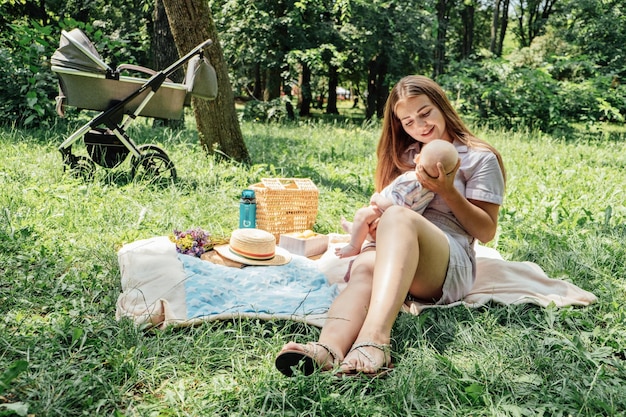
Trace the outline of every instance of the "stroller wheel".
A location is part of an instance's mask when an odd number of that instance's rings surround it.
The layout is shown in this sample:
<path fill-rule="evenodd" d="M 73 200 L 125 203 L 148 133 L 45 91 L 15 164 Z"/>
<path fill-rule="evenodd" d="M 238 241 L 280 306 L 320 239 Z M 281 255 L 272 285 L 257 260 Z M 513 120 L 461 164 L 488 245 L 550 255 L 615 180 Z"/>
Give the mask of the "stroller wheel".
<path fill-rule="evenodd" d="M 152 144 L 143 144 L 136 147 L 142 155 L 154 153 L 162 155 L 169 159 L 168 155 L 163 149 L 156 145 Z M 131 166 L 135 166 L 137 161 L 139 158 L 134 155 L 131 155 L 131 161 L 130 159 Z"/>
<path fill-rule="evenodd" d="M 69 168 L 71 174 L 76 178 L 81 178 L 87 180 L 92 180 L 94 175 L 95 169 L 95 164 L 89 158 L 82 156 L 72 156 L 66 163 L 65 167 Z"/>
<path fill-rule="evenodd" d="M 168 180 L 172 181 L 176 179 L 176 171 L 173 164 L 166 154 L 151 152 L 143 155 L 136 159 L 132 167 L 132 177 L 139 180 L 146 180 L 150 182 L 156 181 L 157 179 L 164 180 Z"/>

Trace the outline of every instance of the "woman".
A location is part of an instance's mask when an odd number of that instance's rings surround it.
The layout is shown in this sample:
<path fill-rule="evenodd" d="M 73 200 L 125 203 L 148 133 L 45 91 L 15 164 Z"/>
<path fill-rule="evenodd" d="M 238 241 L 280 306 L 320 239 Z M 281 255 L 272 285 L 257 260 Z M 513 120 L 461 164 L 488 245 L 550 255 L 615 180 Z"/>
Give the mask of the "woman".
<path fill-rule="evenodd" d="M 452 106 L 441 87 L 428 77 L 408 76 L 399 81 L 392 90 L 386 104 L 383 127 L 377 150 L 378 161 L 375 176 L 376 191 L 381 190 L 403 172 L 415 170 L 422 185 L 437 194 L 421 215 L 405 207 L 393 206 L 386 210 L 370 232 L 376 239 L 376 247 L 362 252 L 352 264 L 348 285 L 333 302 L 318 341 L 305 344 L 288 342 L 276 358 L 276 367 L 287 376 L 292 375 L 296 366 L 308 374 L 318 368 L 324 370 L 338 369 L 341 373 L 361 373 L 377 375 L 391 368 L 391 329 L 406 297 L 439 304 L 448 304 L 461 299 L 471 290 L 475 276 L 474 241 L 489 242 L 496 234 L 499 208 L 503 201 L 505 185 L 505 171 L 500 154 L 491 146 L 471 133 Z M 442 164 L 437 163 L 438 177 L 430 177 L 419 163 L 419 152 L 422 146 L 436 139 L 442 139 L 454 144 L 459 154 L 459 160 L 453 172 L 446 172 Z"/>

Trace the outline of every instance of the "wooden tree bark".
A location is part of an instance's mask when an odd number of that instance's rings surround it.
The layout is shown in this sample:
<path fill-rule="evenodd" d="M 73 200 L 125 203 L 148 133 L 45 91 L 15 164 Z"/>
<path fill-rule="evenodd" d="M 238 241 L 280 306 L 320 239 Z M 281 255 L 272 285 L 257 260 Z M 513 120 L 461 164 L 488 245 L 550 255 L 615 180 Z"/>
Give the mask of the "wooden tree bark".
<path fill-rule="evenodd" d="M 180 55 L 184 55 L 206 39 L 211 39 L 214 43 L 203 51 L 217 71 L 219 93 L 216 100 L 208 101 L 193 97 L 192 103 L 201 145 L 209 153 L 218 152 L 238 161 L 247 163 L 251 161 L 245 145 L 236 112 L 234 98 L 223 53 L 215 26 L 206 0 L 163 0 L 174 39 Z"/>
<path fill-rule="evenodd" d="M 263 101 L 270 101 L 280 97 L 280 90 L 282 82 L 281 69 L 277 67 L 274 67 L 267 70 L 266 73 L 267 74 L 264 92 L 263 93 Z"/>
<path fill-rule="evenodd" d="M 434 59 L 433 78 L 435 78 L 439 75 L 444 73 L 446 56 L 446 47 L 447 31 L 450 17 L 449 15 L 451 6 L 454 0 L 437 0 L 436 8 L 437 14 L 437 34 L 434 53 Z"/>
<path fill-rule="evenodd" d="M 461 12 L 461 17 L 463 26 L 462 33 L 462 50 L 461 55 L 463 59 L 469 58 L 473 51 L 474 35 L 475 11 L 475 6 L 473 2 L 468 4 L 467 1 Z"/>
<path fill-rule="evenodd" d="M 259 63 L 255 63 L 253 70 L 253 75 L 254 83 L 252 91 L 252 97 L 257 100 L 261 100 L 263 88 L 263 83 L 261 73 L 261 67 Z"/>
<path fill-rule="evenodd" d="M 502 54 L 503 44 L 508 24 L 508 12 L 510 0 L 497 0 L 494 5 L 494 9 L 491 27 L 490 50 L 494 55 L 500 57 Z"/>
<path fill-rule="evenodd" d="M 366 112 L 365 116 L 366 120 L 371 120 L 375 114 L 378 118 L 382 118 L 384 114 L 384 108 L 389 92 L 389 87 L 386 82 L 386 78 L 388 70 L 388 57 L 382 54 L 372 59 L 368 64 L 368 77 L 367 90 L 368 92 L 366 104 Z"/>
<path fill-rule="evenodd" d="M 520 1 L 517 8 L 518 14 L 517 18 L 518 22 L 518 34 L 520 41 L 520 47 L 525 47 L 530 46 L 534 38 L 540 35 L 544 32 L 545 27 L 550 16 L 553 12 L 553 8 L 558 0 L 527 0 L 525 1 Z"/>
<path fill-rule="evenodd" d="M 497 56 L 501 56 L 503 51 L 503 47 L 504 41 L 506 34 L 509 18 L 508 20 L 509 8 L 510 0 L 502 0 L 502 14 L 503 18 L 501 19 L 499 36 L 498 41 L 497 48 L 498 52 Z"/>
<path fill-rule="evenodd" d="M 301 62 L 301 70 L 299 76 L 299 85 L 298 100 L 299 116 L 309 116 L 312 102 L 311 81 L 311 71 L 309 65 L 305 62 Z"/>
<path fill-rule="evenodd" d="M 339 114 L 337 106 L 337 96 L 336 92 L 338 85 L 338 73 L 337 68 L 333 65 L 329 63 L 329 88 L 327 104 L 326 111 L 327 114 Z"/>
<path fill-rule="evenodd" d="M 169 23 L 162 0 L 155 0 L 153 16 L 152 51 L 153 60 L 152 69 L 159 71 L 164 69 L 180 58 L 170 29 Z M 167 126 L 173 129 L 182 129 L 184 126 L 184 117 L 178 120 L 168 120 L 154 119 L 153 126 Z M 184 73 L 183 68 L 181 68 L 168 77 L 173 81 L 177 83 L 183 82 L 184 78 Z"/>
<path fill-rule="evenodd" d="M 371 120 L 376 113 L 377 88 L 377 69 L 378 65 L 376 59 L 376 57 L 368 62 L 368 75 L 367 88 L 366 111 L 365 116 L 366 120 Z"/>

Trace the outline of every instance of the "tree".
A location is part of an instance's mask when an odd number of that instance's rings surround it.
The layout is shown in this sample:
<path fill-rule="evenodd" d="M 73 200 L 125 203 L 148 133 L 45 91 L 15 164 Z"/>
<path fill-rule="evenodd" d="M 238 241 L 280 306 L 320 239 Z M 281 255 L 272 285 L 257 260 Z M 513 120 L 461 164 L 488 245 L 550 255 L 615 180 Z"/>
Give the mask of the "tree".
<path fill-rule="evenodd" d="M 300 70 L 298 83 L 300 87 L 298 94 L 298 100 L 299 116 L 306 116 L 310 115 L 310 110 L 312 102 L 311 79 L 311 71 L 308 63 L 304 61 L 300 61 Z"/>
<path fill-rule="evenodd" d="M 178 59 L 178 54 L 169 23 L 162 0 L 155 0 L 153 15 L 152 46 L 153 66 L 154 70 L 162 70 Z M 154 124 L 168 126 L 174 129 L 181 129 L 184 125 L 184 118 L 177 120 L 161 120 L 155 119 Z M 184 81 L 184 70 L 181 68 L 170 75 L 170 79 L 178 84 Z"/>
<path fill-rule="evenodd" d="M 500 57 L 502 54 L 503 44 L 506 33 L 508 22 L 508 12 L 510 0 L 496 0 L 494 6 L 493 17 L 491 25 L 490 50 L 494 55 Z"/>
<path fill-rule="evenodd" d="M 340 5 L 347 3 L 347 0 L 333 1 L 313 1 L 297 1 L 287 13 L 290 22 L 289 29 L 289 50 L 287 54 L 288 70 L 294 70 L 298 72 L 298 106 L 300 116 L 309 116 L 312 101 L 314 80 L 318 79 L 318 102 L 322 109 L 324 100 L 322 92 L 328 90 L 326 113 L 334 114 L 338 113 L 336 102 L 336 89 L 339 84 L 340 69 L 343 65 L 344 55 L 340 52 L 343 47 L 342 39 L 338 31 L 338 27 L 341 23 Z M 293 79 L 297 77 L 287 75 Z"/>
<path fill-rule="evenodd" d="M 184 2 L 173 0 L 163 0 L 174 39 L 180 54 L 185 54 L 206 39 L 211 39 L 214 43 L 204 51 L 217 71 L 219 93 L 217 99 L 213 101 L 207 101 L 197 98 L 191 99 L 201 144 L 208 153 L 217 151 L 241 162 L 249 162 L 250 158 L 244 142 L 236 113 L 234 99 L 228 74 L 217 32 L 207 3 L 203 0 L 191 0 Z"/>
<path fill-rule="evenodd" d="M 475 8 L 475 0 L 466 0 L 463 5 L 461 10 L 462 30 L 462 37 L 461 58 L 465 59 L 469 58 L 473 51 L 474 45 Z"/>
<path fill-rule="evenodd" d="M 455 1 L 456 0 L 437 0 L 436 8 L 437 14 L 437 27 L 436 42 L 434 52 L 434 60 L 433 77 L 445 73 L 446 48 L 447 32 L 450 18 L 450 11 Z"/>
<path fill-rule="evenodd" d="M 559 18 L 551 20 L 551 24 L 554 23 L 558 33 L 567 41 L 577 46 L 581 54 L 598 66 L 603 73 L 617 76 L 622 79 L 626 78 L 626 63 L 623 58 L 626 54 L 626 5 L 623 0 L 564 0 L 562 16 L 554 16 Z"/>
<path fill-rule="evenodd" d="M 235 89 L 256 100 L 271 100 L 280 96 L 287 53 L 291 50 L 300 48 L 294 46 L 293 36 L 299 32 L 306 32 L 293 17 L 293 1 L 253 0 L 210 0 L 210 4 L 219 26 L 223 28 L 222 37 L 227 60 L 231 65 Z"/>
<path fill-rule="evenodd" d="M 533 39 L 543 33 L 549 17 L 553 13 L 553 9 L 558 0 L 520 0 L 516 9 L 518 26 L 515 33 L 518 37 L 520 47 L 526 47 L 531 45 Z"/>

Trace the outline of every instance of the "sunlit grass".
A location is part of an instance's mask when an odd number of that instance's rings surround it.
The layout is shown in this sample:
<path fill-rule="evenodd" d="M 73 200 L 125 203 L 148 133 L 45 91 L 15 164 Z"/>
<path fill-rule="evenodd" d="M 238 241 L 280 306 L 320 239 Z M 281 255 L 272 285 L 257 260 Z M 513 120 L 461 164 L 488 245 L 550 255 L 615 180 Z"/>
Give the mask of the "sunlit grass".
<path fill-rule="evenodd" d="M 553 277 L 567 280 L 600 296 L 597 304 L 584 308 L 539 308 L 531 306 L 493 306 L 470 310 L 463 307 L 427 311 L 419 316 L 400 315 L 393 332 L 396 369 L 388 379 L 372 381 L 357 379 L 340 382 L 327 373 L 286 379 L 273 368 L 273 357 L 286 340 L 314 340 L 320 329 L 296 323 L 236 320 L 168 330 L 145 330 L 115 320 L 115 304 L 121 285 L 115 250 L 126 242 L 169 233 L 175 228 L 203 227 L 215 236 L 227 236 L 236 225 L 239 191 L 264 176 L 309 177 L 320 187 L 320 207 L 315 229 L 320 233 L 340 232 L 339 220 L 367 202 L 373 187 L 374 154 L 379 126 L 351 122 L 324 123 L 318 116 L 286 125 L 242 123 L 244 137 L 252 159 L 250 167 L 205 156 L 192 129 L 176 133 L 141 121 L 129 131 L 135 141 L 157 143 L 166 150 L 178 169 L 179 180 L 171 185 L 153 185 L 131 180 L 127 161 L 115 170 L 97 169 L 93 181 L 78 180 L 63 170 L 61 155 L 56 149 L 71 127 L 42 132 L 0 131 L 0 373 L 0 403 L 11 404 L 32 415 L 223 416 L 285 416 L 620 415 L 625 410 L 626 278 L 625 140 L 596 131 L 579 141 L 551 137 L 537 132 L 477 131 L 501 150 L 510 176 L 497 239 L 490 243 L 508 259 L 536 261 Z M 28 369 L 15 375 L 5 370 L 25 360 Z M 0 404 L 0 415 L 8 411 Z"/>

